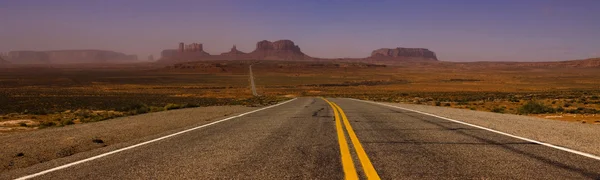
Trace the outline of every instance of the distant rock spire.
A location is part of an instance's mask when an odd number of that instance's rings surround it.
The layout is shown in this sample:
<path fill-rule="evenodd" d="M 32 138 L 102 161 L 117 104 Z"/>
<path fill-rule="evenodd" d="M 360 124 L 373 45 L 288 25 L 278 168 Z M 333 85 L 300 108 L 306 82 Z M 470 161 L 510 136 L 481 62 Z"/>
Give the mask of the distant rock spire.
<path fill-rule="evenodd" d="M 179 43 L 178 52 L 184 52 L 185 48 L 184 50 L 185 47 L 185 44 L 182 42 Z"/>

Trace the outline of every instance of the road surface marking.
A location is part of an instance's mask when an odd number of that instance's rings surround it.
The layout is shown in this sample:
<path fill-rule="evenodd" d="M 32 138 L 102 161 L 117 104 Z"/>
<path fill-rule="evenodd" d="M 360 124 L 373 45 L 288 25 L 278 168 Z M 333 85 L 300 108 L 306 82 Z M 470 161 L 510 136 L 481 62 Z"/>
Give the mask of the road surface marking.
<path fill-rule="evenodd" d="M 377 180 L 380 179 L 380 178 L 367 155 L 360 142 L 358 138 L 350 124 L 343 110 L 336 103 L 332 102 L 333 105 L 337 108 L 341 115 L 345 126 L 351 140 L 354 146 L 354 148 L 357 154 L 368 180 L 369 179 Z"/>
<path fill-rule="evenodd" d="M 253 96 L 258 96 L 258 94 L 256 90 L 254 79 L 252 68 L 252 63 L 249 67 L 249 73 L 250 79 L 251 89 Z"/>
<path fill-rule="evenodd" d="M 260 111 L 275 107 L 281 105 L 285 104 L 292 101 L 296 99 L 296 98 L 277 104 L 259 109 L 244 113 L 234 116 L 223 119 L 210 123 L 192 128 L 158 138 L 130 146 L 109 152 L 95 156 L 85 159 L 74 162 L 50 169 L 44 171 L 29 175 L 18 178 L 15 180 L 23 180 L 32 178 L 52 172 L 60 170 L 73 166 L 90 161 L 104 157 L 113 154 L 131 149 L 148 144 L 169 138 L 175 136 L 192 131 L 216 124 L 222 122 L 240 117 Z"/>
<path fill-rule="evenodd" d="M 472 124 L 440 116 L 433 114 L 428 113 L 410 109 L 400 107 L 381 103 L 349 98 L 352 100 L 359 101 L 391 107 L 422 114 L 442 119 L 469 126 L 489 131 L 507 136 L 530 142 L 537 144 L 542 145 L 560 150 L 572 153 L 590 158 L 597 160 L 600 160 L 600 157 L 598 156 L 583 152 L 563 147 L 547 143 L 542 142 L 535 140 L 522 137 L 507 133 L 492 129 Z"/>
<path fill-rule="evenodd" d="M 336 124 L 336 128 L 339 146 L 340 146 L 340 151 L 342 164 L 345 177 L 346 180 L 357 180 L 358 178 L 357 172 L 354 165 L 345 136 L 340 118 L 338 111 L 334 105 L 329 101 L 323 98 L 322 99 L 324 100 L 331 106 L 334 112 L 334 116 Z"/>

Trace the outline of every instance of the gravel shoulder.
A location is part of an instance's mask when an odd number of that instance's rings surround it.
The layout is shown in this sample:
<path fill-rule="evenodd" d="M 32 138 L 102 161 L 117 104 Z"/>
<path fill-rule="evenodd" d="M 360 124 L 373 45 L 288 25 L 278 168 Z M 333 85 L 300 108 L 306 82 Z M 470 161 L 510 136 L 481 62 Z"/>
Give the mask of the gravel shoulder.
<path fill-rule="evenodd" d="M 79 124 L 62 127 L 58 127 L 43 129 L 35 131 L 0 135 L 0 146 L 2 150 L 0 153 L 0 173 L 12 170 L 31 166 L 36 164 L 74 155 L 78 153 L 99 149 L 110 149 L 113 147 L 122 146 L 140 141 L 144 139 L 149 139 L 160 134 L 166 134 L 196 126 L 209 123 L 230 116 L 250 111 L 259 108 L 255 107 L 233 106 L 216 106 L 212 107 L 204 107 L 174 110 L 117 118 L 100 122 Z"/>
<path fill-rule="evenodd" d="M 543 142 L 565 147 L 584 152 L 596 155 L 600 155 L 600 132 L 600 125 L 569 122 L 544 119 L 526 116 L 477 111 L 444 107 L 411 104 L 391 103 L 383 103 L 391 105 L 419 111 L 437 115 L 485 127 L 511 134 Z"/>

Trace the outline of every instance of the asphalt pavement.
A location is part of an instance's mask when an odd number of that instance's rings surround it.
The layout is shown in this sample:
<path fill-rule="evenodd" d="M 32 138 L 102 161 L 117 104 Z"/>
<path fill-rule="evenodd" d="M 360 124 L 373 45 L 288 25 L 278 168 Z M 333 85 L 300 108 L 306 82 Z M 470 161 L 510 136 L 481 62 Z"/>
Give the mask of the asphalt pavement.
<path fill-rule="evenodd" d="M 281 105 L 210 125 L 204 128 L 191 131 L 64 168 L 37 175 L 32 179 L 343 179 L 354 172 L 361 180 L 374 173 L 382 179 L 600 179 L 600 161 L 591 158 L 469 126 L 422 114 L 349 99 L 328 98 L 332 105 L 320 98 L 304 97 Z M 41 172 L 58 166 L 50 163 L 44 163 L 11 173 L 8 177 L 16 178 Z M 341 154 L 349 151 L 352 168 L 342 162 Z M 342 133 L 346 141 L 344 146 L 339 140 Z M 348 124 L 344 124 L 344 114 Z M 340 107 L 334 111 L 335 104 Z M 81 159 L 72 159 L 73 163 Z"/>

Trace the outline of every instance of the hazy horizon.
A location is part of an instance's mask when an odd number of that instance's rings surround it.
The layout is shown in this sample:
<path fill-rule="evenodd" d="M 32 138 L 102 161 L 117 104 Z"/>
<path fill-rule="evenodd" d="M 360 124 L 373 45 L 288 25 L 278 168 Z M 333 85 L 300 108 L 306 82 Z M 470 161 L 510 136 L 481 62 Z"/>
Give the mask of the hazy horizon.
<path fill-rule="evenodd" d="M 254 50 L 256 41 L 289 39 L 295 42 L 308 55 L 321 58 L 367 57 L 374 49 L 400 47 L 427 48 L 435 52 L 441 61 L 550 61 L 580 59 L 600 56 L 600 12 L 595 8 L 600 7 L 600 1 L 532 0 L 524 2 L 515 0 L 497 1 L 455 1 L 451 3 L 441 0 L 399 2 L 393 1 L 360 2 L 332 1 L 196 1 L 188 0 L 166 1 L 144 1 L 140 0 L 120 1 L 112 0 L 96 1 L 58 0 L 51 1 L 29 0 L 0 2 L 0 22 L 3 26 L 0 30 L 0 52 L 19 50 L 45 50 L 90 49 L 110 50 L 137 55 L 141 61 L 152 55 L 158 60 L 163 49 L 175 49 L 179 42 L 204 44 L 204 49 L 212 55 L 228 51 L 235 44 L 239 50 L 246 52 Z"/>

